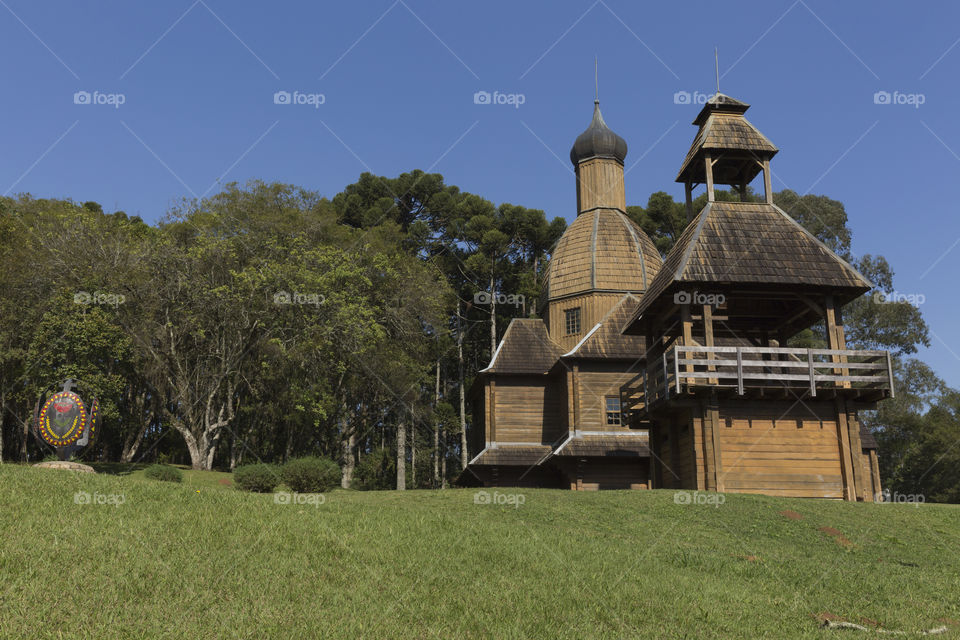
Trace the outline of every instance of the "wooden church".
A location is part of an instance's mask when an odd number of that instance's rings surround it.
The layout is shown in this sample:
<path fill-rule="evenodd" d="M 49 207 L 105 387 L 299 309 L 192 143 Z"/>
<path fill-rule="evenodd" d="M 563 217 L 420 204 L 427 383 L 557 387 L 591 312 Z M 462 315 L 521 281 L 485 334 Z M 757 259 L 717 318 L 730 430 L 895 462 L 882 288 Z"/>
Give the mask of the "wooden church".
<path fill-rule="evenodd" d="M 778 149 L 744 117 L 749 105 L 719 93 L 708 101 L 693 122 L 699 128 L 676 179 L 685 185 L 688 225 L 664 260 L 643 230 L 626 216 L 624 180 L 625 141 L 606 125 L 596 101 L 591 125 L 575 140 L 570 156 L 576 175 L 578 215 L 552 252 L 541 319 L 513 319 L 487 367 L 479 372 L 470 394 L 474 413 L 468 440 L 473 457 L 460 481 L 490 487 L 554 487 L 580 490 L 666 488 L 871 501 L 881 491 L 875 441 L 861 426 L 857 414 L 894 393 L 888 352 L 846 349 L 841 307 L 871 289 L 870 282 L 773 203 L 770 162 Z M 789 338 L 814 325 L 825 332 L 826 349 L 788 348 Z M 730 185 L 740 192 L 741 202 L 715 201 L 715 185 Z M 763 173 L 764 201 L 746 201 L 747 185 Z M 694 216 L 691 193 L 703 184 L 708 204 Z"/>

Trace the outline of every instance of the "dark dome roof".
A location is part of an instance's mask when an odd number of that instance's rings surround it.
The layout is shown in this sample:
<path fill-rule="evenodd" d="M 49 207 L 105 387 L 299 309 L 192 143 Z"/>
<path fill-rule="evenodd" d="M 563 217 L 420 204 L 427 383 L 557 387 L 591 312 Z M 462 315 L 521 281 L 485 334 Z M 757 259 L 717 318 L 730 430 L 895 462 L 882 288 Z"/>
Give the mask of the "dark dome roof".
<path fill-rule="evenodd" d="M 613 158 L 622 164 L 627 153 L 627 145 L 625 140 L 608 128 L 602 117 L 599 106 L 599 100 L 596 100 L 592 122 L 586 130 L 578 136 L 570 152 L 571 161 L 575 165 L 584 160 L 595 157 Z"/>

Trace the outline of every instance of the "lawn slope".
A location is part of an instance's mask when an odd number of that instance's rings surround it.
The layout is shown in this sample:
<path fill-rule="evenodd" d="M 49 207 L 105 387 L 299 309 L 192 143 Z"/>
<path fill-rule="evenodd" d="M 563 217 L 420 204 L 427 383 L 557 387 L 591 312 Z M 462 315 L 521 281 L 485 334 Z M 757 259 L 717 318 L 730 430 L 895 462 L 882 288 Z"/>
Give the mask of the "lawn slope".
<path fill-rule="evenodd" d="M 332 491 L 321 505 L 278 504 L 272 496 L 246 494 L 224 486 L 222 477 L 178 485 L 147 480 L 139 475 L 92 475 L 0 464 L 0 638 L 794 638 L 873 637 L 873 633 L 820 630 L 817 617 L 834 617 L 912 632 L 948 624 L 947 637 L 958 637 L 960 613 L 960 507 L 929 505 L 875 505 L 728 495 L 720 506 L 675 504 L 672 491 L 581 493 L 523 489 L 521 505 L 474 504 L 474 490 L 384 492 Z"/>

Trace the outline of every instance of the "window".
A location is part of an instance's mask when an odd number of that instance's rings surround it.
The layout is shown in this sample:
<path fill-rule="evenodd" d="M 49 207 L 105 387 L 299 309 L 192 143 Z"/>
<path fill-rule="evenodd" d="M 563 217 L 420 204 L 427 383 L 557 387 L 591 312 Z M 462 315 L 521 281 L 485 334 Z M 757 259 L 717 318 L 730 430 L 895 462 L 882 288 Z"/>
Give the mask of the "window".
<path fill-rule="evenodd" d="M 621 413 L 621 405 L 619 396 L 609 396 L 605 398 L 606 418 L 606 424 L 609 426 L 622 426 Z"/>
<path fill-rule="evenodd" d="M 580 315 L 581 309 L 579 307 L 565 310 L 565 325 L 566 335 L 572 335 L 580 333 L 581 327 L 581 317 Z"/>

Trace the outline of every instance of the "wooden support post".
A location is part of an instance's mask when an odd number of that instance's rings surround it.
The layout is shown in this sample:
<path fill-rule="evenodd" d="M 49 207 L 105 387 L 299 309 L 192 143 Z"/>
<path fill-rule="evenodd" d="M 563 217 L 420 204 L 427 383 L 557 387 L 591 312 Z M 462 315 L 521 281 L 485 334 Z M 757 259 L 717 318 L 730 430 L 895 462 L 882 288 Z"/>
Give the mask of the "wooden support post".
<path fill-rule="evenodd" d="M 713 162 L 710 154 L 705 154 L 704 160 L 705 164 L 706 187 L 707 189 L 708 202 L 715 202 L 714 184 L 712 166 L 713 168 Z"/>
<path fill-rule="evenodd" d="M 580 428 L 581 420 L 581 405 L 580 394 L 579 365 L 574 363 L 572 372 L 573 388 L 574 420 L 572 431 L 578 430 Z"/>
<path fill-rule="evenodd" d="M 702 315 L 704 327 L 704 347 L 715 347 L 714 338 L 714 331 L 712 309 L 710 304 L 704 304 L 702 308 Z M 716 367 L 709 362 L 715 360 L 715 354 L 711 352 L 707 352 L 706 357 L 708 364 L 708 370 L 712 372 L 716 371 Z M 718 385 L 718 378 L 711 378 L 707 381 L 712 385 Z"/>
<path fill-rule="evenodd" d="M 694 345 L 693 336 L 693 325 L 690 304 L 681 304 L 681 316 L 683 336 L 683 345 L 689 347 Z M 685 372 L 692 373 L 694 369 L 692 364 L 685 364 Z M 689 385 L 695 384 L 695 378 L 687 378 L 685 383 Z M 691 359 L 691 352 L 686 352 L 686 359 Z"/>
<path fill-rule="evenodd" d="M 737 361 L 737 387 L 738 395 L 743 396 L 744 392 L 743 367 L 742 362 L 742 347 L 737 347 L 736 355 Z"/>
<path fill-rule="evenodd" d="M 693 204 L 692 199 L 692 183 L 689 179 L 685 183 L 685 198 L 687 218 L 687 223 L 691 222 L 694 218 Z"/>
<path fill-rule="evenodd" d="M 672 416 L 670 422 L 669 442 L 670 444 L 670 473 L 668 477 L 670 484 L 670 488 L 678 489 L 683 487 L 683 478 L 678 478 L 680 466 L 679 429 L 678 421 Z"/>
<path fill-rule="evenodd" d="M 688 426 L 691 443 L 692 454 L 691 467 L 693 471 L 695 486 L 691 487 L 700 491 L 706 490 L 706 476 L 704 467 L 706 460 L 706 456 L 704 453 L 704 434 L 703 415 L 702 411 L 698 412 L 702 407 L 702 403 L 696 403 L 691 410 L 690 414 L 686 418 Z"/>
<path fill-rule="evenodd" d="M 860 436 L 860 428 L 858 419 L 855 411 L 851 411 L 847 405 L 846 401 L 844 401 L 844 409 L 846 413 L 846 421 L 848 429 L 851 452 L 853 463 L 854 479 L 857 492 L 857 499 L 865 501 L 869 492 L 867 485 L 868 472 L 864 464 L 864 457 L 862 451 L 862 442 Z"/>
<path fill-rule="evenodd" d="M 773 204 L 773 196 L 769 158 L 765 158 L 763 161 L 764 187 L 765 195 L 765 202 L 769 204 Z"/>
<path fill-rule="evenodd" d="M 835 408 L 837 419 L 837 432 L 842 474 L 844 499 L 850 501 L 856 501 L 857 497 L 857 492 L 855 478 L 853 468 L 854 466 L 849 437 L 849 431 L 847 423 L 847 417 L 841 402 L 838 400 L 835 404 Z"/>
<path fill-rule="evenodd" d="M 741 182 L 739 186 L 739 190 L 740 198 L 741 202 L 745 202 L 747 199 L 747 182 Z"/>
<path fill-rule="evenodd" d="M 492 442 L 496 442 L 496 422 L 495 418 L 496 414 L 496 402 L 495 398 L 496 388 L 495 390 L 496 383 L 495 379 L 491 379 L 489 383 L 489 397 L 490 405 L 489 422 Z"/>
<path fill-rule="evenodd" d="M 873 492 L 872 500 L 876 501 L 882 490 L 878 463 L 877 454 L 875 449 L 870 449 L 869 452 L 871 476 L 872 480 L 872 494 Z"/>
<path fill-rule="evenodd" d="M 825 296 L 825 319 L 828 344 L 830 349 L 841 350 L 846 348 L 843 330 L 840 318 L 839 310 L 835 306 L 835 302 L 833 296 Z M 849 370 L 839 368 L 835 368 L 831 370 L 833 375 L 849 375 Z M 831 363 L 841 363 L 847 360 L 846 356 L 841 356 L 831 355 Z M 850 388 L 849 380 L 848 381 L 838 382 L 835 386 L 843 388 Z"/>
<path fill-rule="evenodd" d="M 722 451 L 721 442 L 722 436 L 720 424 L 719 407 L 715 390 L 711 395 L 709 402 L 707 406 L 707 410 L 711 426 L 713 457 L 712 463 L 715 480 L 716 491 L 721 492 L 725 491 L 725 486 L 722 461 Z"/>
<path fill-rule="evenodd" d="M 712 418 L 710 409 L 706 402 L 700 402 L 696 405 L 698 407 L 703 440 L 703 459 L 706 490 L 711 491 L 717 491 L 717 477 L 715 461 L 716 457 Z"/>

